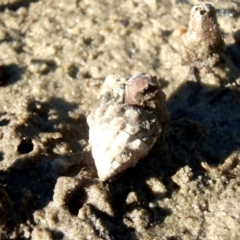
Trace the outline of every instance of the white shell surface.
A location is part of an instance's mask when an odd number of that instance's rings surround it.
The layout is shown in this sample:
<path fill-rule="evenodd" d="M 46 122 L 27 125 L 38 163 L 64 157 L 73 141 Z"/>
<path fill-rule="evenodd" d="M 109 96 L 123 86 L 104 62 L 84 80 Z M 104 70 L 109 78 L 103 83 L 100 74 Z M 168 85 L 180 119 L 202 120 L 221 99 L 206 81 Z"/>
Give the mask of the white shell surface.
<path fill-rule="evenodd" d="M 98 173 L 99 179 L 103 181 L 113 178 L 126 169 L 133 166 L 142 158 L 147 155 L 158 138 L 161 132 L 161 128 L 157 118 L 152 112 L 139 107 L 123 104 L 108 104 L 100 106 L 96 109 L 88 116 L 87 120 L 90 128 L 89 133 L 89 142 L 92 147 L 92 153 Z"/>

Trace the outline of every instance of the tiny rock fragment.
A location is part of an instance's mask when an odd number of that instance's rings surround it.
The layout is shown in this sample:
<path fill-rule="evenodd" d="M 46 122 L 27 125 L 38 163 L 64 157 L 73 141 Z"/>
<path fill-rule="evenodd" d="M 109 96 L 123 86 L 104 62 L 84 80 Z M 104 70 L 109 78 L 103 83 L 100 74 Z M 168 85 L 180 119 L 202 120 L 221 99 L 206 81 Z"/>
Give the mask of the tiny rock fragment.
<path fill-rule="evenodd" d="M 153 194 L 161 196 L 161 195 L 164 196 L 167 192 L 167 190 L 164 184 L 158 179 L 154 177 L 151 178 L 146 181 L 146 183 L 147 185 L 152 192 Z"/>
<path fill-rule="evenodd" d="M 185 52 L 182 59 L 182 63 L 186 65 L 188 64 L 193 66 L 197 68 L 208 67 L 212 67 L 222 60 L 224 53 L 224 43 L 222 38 L 220 32 L 217 21 L 215 9 L 211 4 L 207 3 L 199 3 L 191 9 L 190 19 L 189 23 L 189 27 L 187 32 L 185 36 L 185 43 L 186 47 Z"/>
<path fill-rule="evenodd" d="M 130 167 L 135 166 L 140 159 L 146 156 L 158 139 L 164 134 L 166 123 L 168 120 L 168 115 L 165 103 L 165 95 L 162 91 L 156 79 L 149 74 L 141 73 L 128 78 L 123 78 L 111 76 L 106 78 L 106 83 L 102 84 L 106 90 L 100 98 L 97 106 L 90 114 L 87 119 L 89 127 L 89 142 L 92 148 L 92 155 L 94 159 L 98 173 L 99 179 L 102 181 L 111 180 L 117 176 L 126 169 Z"/>
<path fill-rule="evenodd" d="M 183 188 L 186 188 L 188 183 L 190 182 L 193 176 L 193 174 L 192 169 L 188 166 L 186 166 L 177 171 L 175 175 L 173 177 L 172 175 L 172 180 L 178 185 Z"/>

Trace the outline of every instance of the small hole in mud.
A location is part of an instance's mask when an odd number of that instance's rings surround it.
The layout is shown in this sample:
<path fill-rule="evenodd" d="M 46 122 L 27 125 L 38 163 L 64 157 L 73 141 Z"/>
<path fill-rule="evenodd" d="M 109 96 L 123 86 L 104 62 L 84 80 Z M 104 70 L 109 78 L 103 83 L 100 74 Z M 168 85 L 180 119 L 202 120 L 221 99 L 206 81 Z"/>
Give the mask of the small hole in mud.
<path fill-rule="evenodd" d="M 2 119 L 0 122 L 0 126 L 5 126 L 9 124 L 10 122 L 10 120 L 8 119 Z"/>
<path fill-rule="evenodd" d="M 77 78 L 78 70 L 79 72 L 78 67 L 73 64 L 69 66 L 68 70 L 68 74 L 71 78 L 76 79 Z"/>
<path fill-rule="evenodd" d="M 0 161 L 4 160 L 4 153 L 2 152 L 0 152 Z"/>
<path fill-rule="evenodd" d="M 82 189 L 78 189 L 76 190 L 70 194 L 71 195 L 67 198 L 66 205 L 68 207 L 69 211 L 72 215 L 76 215 L 77 217 L 79 209 L 82 208 L 83 205 L 86 200 L 86 194 L 84 190 Z"/>
<path fill-rule="evenodd" d="M 207 10 L 201 10 L 200 13 L 201 15 L 205 15 L 206 11 Z"/>
<path fill-rule="evenodd" d="M 31 140 L 27 139 L 23 139 L 19 145 L 17 149 L 18 152 L 22 154 L 24 154 L 28 153 L 32 151 L 34 147 L 34 145 Z"/>

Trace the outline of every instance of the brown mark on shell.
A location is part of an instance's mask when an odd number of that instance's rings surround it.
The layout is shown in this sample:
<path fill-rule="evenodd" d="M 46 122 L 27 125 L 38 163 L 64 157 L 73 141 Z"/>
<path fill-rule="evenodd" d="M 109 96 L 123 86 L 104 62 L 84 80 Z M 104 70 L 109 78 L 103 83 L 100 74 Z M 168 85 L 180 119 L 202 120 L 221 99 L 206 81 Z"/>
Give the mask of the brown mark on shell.
<path fill-rule="evenodd" d="M 143 107 L 152 111 L 157 117 L 160 122 L 160 123 L 164 123 L 168 121 L 168 116 L 166 107 L 165 103 L 165 99 L 166 97 L 161 88 L 156 78 L 147 73 L 139 73 L 141 74 L 132 75 L 134 76 L 130 77 L 126 84 L 125 93 L 125 103 L 128 104 Z"/>
<path fill-rule="evenodd" d="M 125 103 L 133 105 L 142 106 L 146 105 L 144 103 L 146 100 L 146 95 L 148 99 L 149 99 L 155 96 L 157 91 L 158 91 L 157 85 L 149 74 L 139 74 L 132 76 L 127 82 L 125 96 Z M 142 96 L 144 95 L 145 97 Z"/>

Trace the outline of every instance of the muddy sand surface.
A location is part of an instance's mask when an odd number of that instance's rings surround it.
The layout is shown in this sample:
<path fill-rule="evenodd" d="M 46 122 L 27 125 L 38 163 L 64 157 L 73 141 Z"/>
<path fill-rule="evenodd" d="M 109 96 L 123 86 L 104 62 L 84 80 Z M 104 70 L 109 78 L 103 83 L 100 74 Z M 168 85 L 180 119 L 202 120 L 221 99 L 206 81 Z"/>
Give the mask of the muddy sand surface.
<path fill-rule="evenodd" d="M 131 240 L 186 239 L 240 239 L 240 70 L 240 1 L 212 1 L 225 45 L 224 50 L 225 59 L 220 66 L 208 66 L 197 70 L 190 64 L 181 64 L 184 51 L 184 36 L 188 26 L 191 8 L 199 1 L 175 0 L 138 0 L 122 1 L 100 0 L 77 0 L 8 1 L 0 0 L 0 7 L 0 138 L 0 239 L 103 239 L 108 240 L 127 239 Z M 167 106 L 170 116 L 165 143 L 162 147 L 151 152 L 134 167 L 127 170 L 115 181 L 102 183 L 98 179 L 88 140 L 88 127 L 86 118 L 94 106 L 104 80 L 109 73 L 128 77 L 137 72 L 147 72 L 156 76 L 166 95 Z"/>

